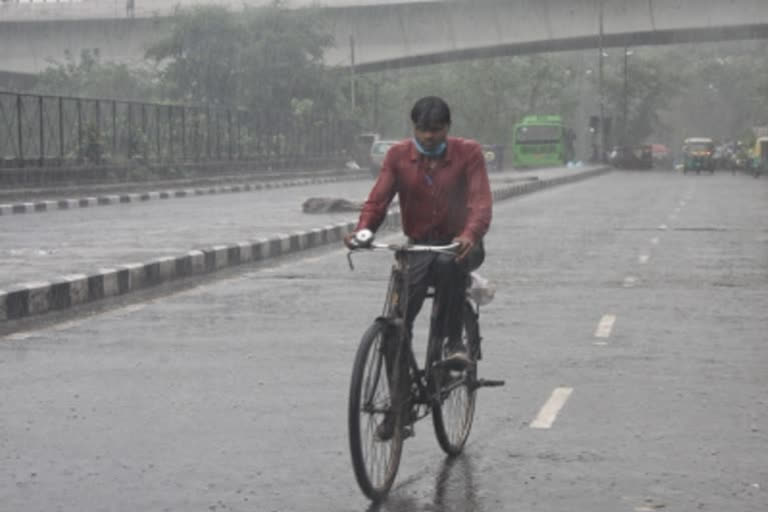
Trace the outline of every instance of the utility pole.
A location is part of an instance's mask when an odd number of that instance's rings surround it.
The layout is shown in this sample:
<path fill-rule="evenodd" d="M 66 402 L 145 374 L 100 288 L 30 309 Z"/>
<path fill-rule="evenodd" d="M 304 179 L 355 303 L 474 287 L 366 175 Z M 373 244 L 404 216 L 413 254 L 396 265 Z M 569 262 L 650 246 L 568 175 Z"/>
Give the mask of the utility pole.
<path fill-rule="evenodd" d="M 600 117 L 599 124 L 599 151 L 598 160 L 603 163 L 604 159 L 606 139 L 605 134 L 604 93 L 604 87 L 603 80 L 604 76 L 603 69 L 603 60 L 604 56 L 603 41 L 604 26 L 603 11 L 604 0 L 599 0 L 599 79 L 599 113 Z"/>
<path fill-rule="evenodd" d="M 356 83 L 355 76 L 355 53 L 354 36 L 350 35 L 350 59 L 351 63 L 350 68 L 350 94 L 352 114 L 354 114 L 356 107 L 356 94 L 355 87 Z"/>
<path fill-rule="evenodd" d="M 375 131 L 379 132 L 379 93 L 380 83 L 375 81 L 374 86 L 374 99 L 373 122 L 373 127 Z"/>
<path fill-rule="evenodd" d="M 628 58 L 632 53 L 625 44 L 624 50 L 623 89 L 623 105 L 622 132 L 623 144 L 627 145 L 629 143 L 628 139 L 628 109 L 629 93 Z"/>

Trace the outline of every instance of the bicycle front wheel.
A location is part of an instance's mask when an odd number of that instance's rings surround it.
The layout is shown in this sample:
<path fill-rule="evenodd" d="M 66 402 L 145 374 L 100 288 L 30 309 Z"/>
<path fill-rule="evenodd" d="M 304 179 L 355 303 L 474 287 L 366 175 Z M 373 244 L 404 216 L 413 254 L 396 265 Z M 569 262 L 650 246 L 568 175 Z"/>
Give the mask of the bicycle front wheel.
<path fill-rule="evenodd" d="M 476 394 L 475 386 L 477 368 L 476 364 L 472 368 L 459 372 L 440 368 L 432 370 L 431 377 L 433 395 L 432 414 L 433 424 L 437 440 L 443 450 L 449 455 L 454 456 L 461 453 L 470 433 L 474 415 Z M 469 351 L 470 356 L 475 360 L 479 344 L 475 337 L 479 336 L 477 317 L 469 304 L 464 305 L 462 336 L 464 345 Z M 431 355 L 430 368 L 444 357 L 444 349 L 441 341 L 433 341 L 430 351 Z"/>
<path fill-rule="evenodd" d="M 386 496 L 392 485 L 398 469 L 403 443 L 401 419 L 387 373 L 386 351 L 393 349 L 386 344 L 395 337 L 387 335 L 389 330 L 383 322 L 376 322 L 365 333 L 360 343 L 355 360 L 352 374 L 349 398 L 348 421 L 350 448 L 356 480 L 364 494 L 372 500 L 379 501 Z M 397 375 L 393 375 L 391 381 L 397 383 Z"/>

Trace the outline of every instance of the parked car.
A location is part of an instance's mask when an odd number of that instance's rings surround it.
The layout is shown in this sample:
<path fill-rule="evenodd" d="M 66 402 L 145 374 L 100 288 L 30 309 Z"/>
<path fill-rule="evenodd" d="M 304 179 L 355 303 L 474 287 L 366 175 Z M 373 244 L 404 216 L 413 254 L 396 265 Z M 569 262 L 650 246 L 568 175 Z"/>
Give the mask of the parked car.
<path fill-rule="evenodd" d="M 371 145 L 370 152 L 370 170 L 373 177 L 378 177 L 381 166 L 388 151 L 391 147 L 400 141 L 395 140 L 377 140 Z"/>
<path fill-rule="evenodd" d="M 615 167 L 621 169 L 653 169 L 652 149 L 650 145 L 642 145 L 640 146 L 615 146 L 609 154 L 609 162 Z"/>
<path fill-rule="evenodd" d="M 374 143 L 380 139 L 379 134 L 372 132 L 367 132 L 363 133 L 360 133 L 354 136 L 353 158 L 362 169 L 372 167 L 371 158 L 371 148 Z"/>
<path fill-rule="evenodd" d="M 651 146 L 652 158 L 654 167 L 664 169 L 668 169 L 673 168 L 672 155 L 667 146 L 663 144 L 654 143 L 649 146 Z"/>

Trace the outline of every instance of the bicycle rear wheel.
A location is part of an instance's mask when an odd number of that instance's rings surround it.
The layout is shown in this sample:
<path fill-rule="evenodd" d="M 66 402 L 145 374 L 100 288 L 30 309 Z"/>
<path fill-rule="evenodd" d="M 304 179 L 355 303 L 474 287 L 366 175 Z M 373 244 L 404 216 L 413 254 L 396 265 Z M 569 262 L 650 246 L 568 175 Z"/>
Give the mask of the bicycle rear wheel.
<path fill-rule="evenodd" d="M 349 398 L 348 421 L 350 448 L 353 466 L 357 482 L 364 494 L 372 500 L 378 501 L 384 498 L 393 484 L 399 465 L 403 441 L 401 423 L 401 415 L 396 404 L 395 394 L 390 388 L 385 359 L 388 339 L 394 339 L 388 333 L 389 329 L 383 322 L 377 321 L 364 334 L 359 346 L 353 368 Z M 391 382 L 397 382 L 397 371 L 395 371 Z"/>
<path fill-rule="evenodd" d="M 477 365 L 460 372 L 440 368 L 434 369 L 434 364 L 439 362 L 445 356 L 442 341 L 433 340 L 430 349 L 429 367 L 433 369 L 430 377 L 433 392 L 432 417 L 436 437 L 442 449 L 449 455 L 454 456 L 461 453 L 470 433 L 474 415 L 476 394 L 475 384 L 477 376 Z M 466 302 L 463 317 L 463 342 L 473 360 L 476 356 L 476 348 L 479 344 L 476 338 L 479 334 L 477 316 L 470 305 Z"/>

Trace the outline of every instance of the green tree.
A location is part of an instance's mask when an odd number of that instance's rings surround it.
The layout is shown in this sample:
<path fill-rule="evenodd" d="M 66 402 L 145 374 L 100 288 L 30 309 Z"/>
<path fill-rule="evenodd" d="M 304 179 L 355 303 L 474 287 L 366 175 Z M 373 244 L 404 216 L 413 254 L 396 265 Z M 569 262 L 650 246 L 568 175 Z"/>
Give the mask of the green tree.
<path fill-rule="evenodd" d="M 364 108 L 368 113 L 375 108 L 379 112 L 377 129 L 388 136 L 405 136 L 409 133 L 408 110 L 415 100 L 426 95 L 442 95 L 451 106 L 453 114 L 453 133 L 491 143 L 510 144 L 513 125 L 523 116 L 529 114 L 560 114 L 567 119 L 573 115 L 578 105 L 578 83 L 573 78 L 575 71 L 563 56 L 537 55 L 538 56 L 496 58 L 448 63 L 420 68 L 373 74 L 364 82 L 378 85 L 379 95 L 361 94 Z M 372 86 L 366 84 L 363 91 L 370 90 Z"/>
<path fill-rule="evenodd" d="M 315 108 L 336 108 L 336 97 L 337 77 L 326 71 L 322 60 L 324 50 L 331 46 L 333 40 L 331 36 L 322 32 L 315 22 L 316 18 L 311 9 L 292 11 L 282 8 L 278 2 L 267 8 L 246 10 L 245 21 L 248 35 L 243 53 L 243 81 L 241 87 L 241 95 L 246 105 L 262 108 L 268 104 L 287 110 L 293 100 L 312 99 Z"/>
<path fill-rule="evenodd" d="M 173 100 L 208 104 L 236 105 L 242 71 L 241 54 L 247 34 L 243 23 L 226 8 L 218 6 L 199 6 L 188 9 L 176 7 L 173 17 L 173 30 L 169 35 L 151 46 L 146 53 L 147 58 L 155 60 L 162 68 L 160 75 L 169 97 Z"/>
<path fill-rule="evenodd" d="M 323 50 L 332 44 L 332 38 L 318 29 L 311 10 L 287 10 L 278 1 L 263 8 L 247 8 L 237 14 L 219 6 L 207 6 L 175 10 L 173 31 L 166 37 L 148 49 L 147 56 L 163 66 L 162 79 L 174 99 L 196 102 L 242 106 L 269 116 L 278 113 L 290 112 L 293 100 L 311 99 L 313 109 L 334 108 L 336 100 L 335 81 L 322 65 Z"/>
<path fill-rule="evenodd" d="M 607 112 L 615 119 L 616 141 L 624 140 L 625 144 L 637 144 L 643 142 L 653 134 L 665 128 L 661 113 L 670 107 L 671 102 L 681 91 L 686 81 L 674 64 L 675 59 L 668 57 L 666 59 L 653 56 L 644 56 L 636 53 L 628 60 L 627 80 L 625 84 L 623 64 L 619 64 L 608 67 L 604 82 Z M 623 120 L 625 108 L 627 119 Z"/>
<path fill-rule="evenodd" d="M 99 49 L 83 49 L 78 59 L 66 50 L 64 62 L 52 61 L 50 66 L 40 73 L 34 89 L 35 93 L 55 95 L 110 98 L 147 101 L 149 99 L 157 98 L 160 94 L 156 71 L 150 67 L 131 67 L 125 64 L 101 61 Z"/>

